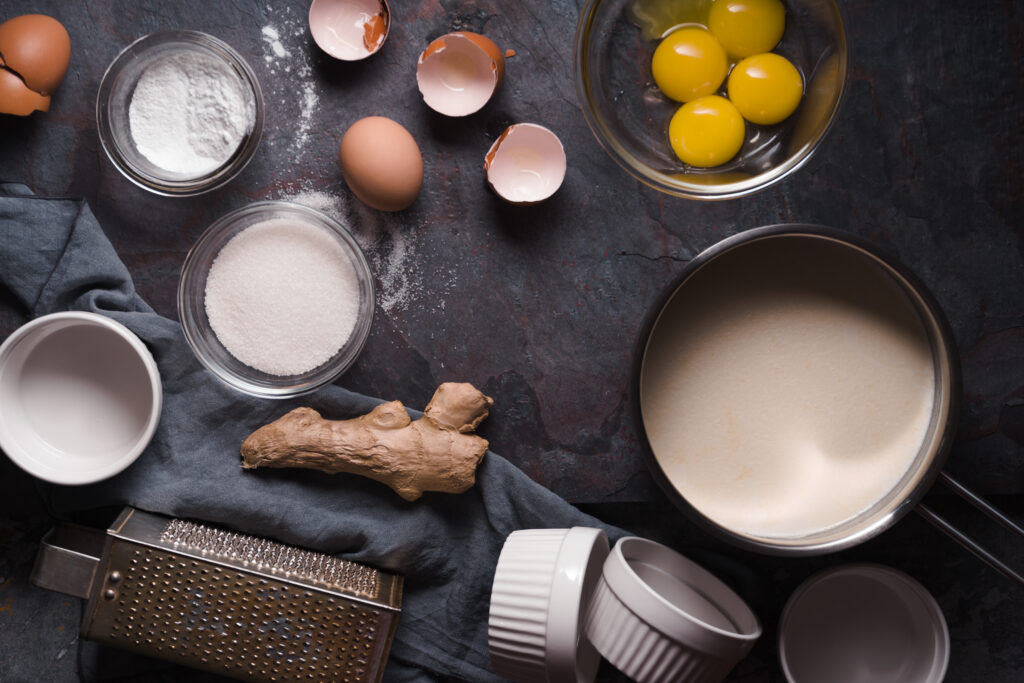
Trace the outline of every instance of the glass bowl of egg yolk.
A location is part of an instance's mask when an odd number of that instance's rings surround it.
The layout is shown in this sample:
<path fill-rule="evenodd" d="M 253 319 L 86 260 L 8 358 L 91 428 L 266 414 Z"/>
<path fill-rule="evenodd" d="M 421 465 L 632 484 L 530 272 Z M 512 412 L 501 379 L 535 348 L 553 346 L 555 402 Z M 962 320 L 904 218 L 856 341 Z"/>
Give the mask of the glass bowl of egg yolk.
<path fill-rule="evenodd" d="M 633 176 L 654 188 L 679 197 L 709 200 L 734 198 L 754 193 L 788 176 L 810 158 L 834 122 L 846 88 L 847 50 L 841 10 L 833 0 L 588 0 L 580 19 L 575 42 L 575 71 L 577 92 L 587 123 L 608 153 Z"/>

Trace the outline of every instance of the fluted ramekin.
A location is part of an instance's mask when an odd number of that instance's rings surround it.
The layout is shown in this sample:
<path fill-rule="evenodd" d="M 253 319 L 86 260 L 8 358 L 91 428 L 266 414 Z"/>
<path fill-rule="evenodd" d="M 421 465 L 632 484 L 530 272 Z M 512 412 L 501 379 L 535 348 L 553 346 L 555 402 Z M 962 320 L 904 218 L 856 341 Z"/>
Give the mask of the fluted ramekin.
<path fill-rule="evenodd" d="M 691 561 L 663 545 L 636 536 L 619 540 L 604 564 L 602 575 L 586 618 L 584 631 L 598 652 L 620 670 L 640 683 L 718 683 L 750 649 L 761 634 L 761 627 L 756 616 L 738 595 L 717 578 Z"/>
<path fill-rule="evenodd" d="M 492 589 L 488 629 L 489 648 L 493 670 L 500 675 L 520 682 L 586 683 L 595 677 L 600 658 L 583 633 L 583 618 L 600 577 L 602 565 L 609 552 L 608 540 L 601 530 L 575 526 L 571 529 L 536 529 L 516 531 L 509 535 L 499 557 Z"/>

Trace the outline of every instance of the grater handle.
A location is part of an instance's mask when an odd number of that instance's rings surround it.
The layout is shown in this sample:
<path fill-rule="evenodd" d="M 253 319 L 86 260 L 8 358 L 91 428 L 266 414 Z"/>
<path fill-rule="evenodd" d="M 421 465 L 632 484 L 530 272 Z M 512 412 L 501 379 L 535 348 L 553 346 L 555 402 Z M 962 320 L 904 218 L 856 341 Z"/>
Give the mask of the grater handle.
<path fill-rule="evenodd" d="M 61 524 L 51 530 L 43 537 L 30 578 L 34 585 L 85 599 L 89 598 L 104 546 L 106 533 L 102 530 L 71 524 Z"/>

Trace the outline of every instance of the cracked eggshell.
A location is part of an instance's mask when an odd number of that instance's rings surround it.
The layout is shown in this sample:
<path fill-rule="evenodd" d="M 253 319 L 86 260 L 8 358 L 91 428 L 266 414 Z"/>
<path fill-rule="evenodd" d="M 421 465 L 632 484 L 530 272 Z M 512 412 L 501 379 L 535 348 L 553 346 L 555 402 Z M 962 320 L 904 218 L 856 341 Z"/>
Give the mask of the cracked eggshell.
<path fill-rule="evenodd" d="M 389 33 L 391 24 L 391 13 L 387 0 L 314 0 L 310 6 L 309 15 L 310 30 L 315 42 L 324 52 L 337 59 L 347 61 L 359 61 L 374 54 L 381 49 Z"/>
<path fill-rule="evenodd" d="M 400 211 L 411 205 L 418 195 L 423 183 L 423 164 L 421 152 L 414 138 L 402 125 L 386 117 L 372 116 L 361 119 L 350 126 L 342 138 L 339 154 L 342 174 L 347 184 L 357 198 L 373 208 L 383 211 Z"/>
<path fill-rule="evenodd" d="M 481 109 L 491 98 L 502 82 L 505 68 L 504 57 L 496 44 L 481 34 L 463 31 L 446 34 L 432 41 L 419 57 L 417 68 L 417 84 L 426 104 L 435 111 L 447 116 L 457 117 L 469 115 Z"/>
<path fill-rule="evenodd" d="M 28 116 L 34 111 L 49 111 L 50 98 L 40 94 L 31 89 L 15 74 L 0 65 L 0 113 L 21 116 Z"/>
<path fill-rule="evenodd" d="M 69 66 L 71 50 L 70 37 L 61 23 L 49 16 L 38 14 L 16 16 L 0 24 L 0 53 L 3 57 L 3 64 L 11 71 L 18 75 L 27 87 L 41 96 L 49 96 L 53 94 L 63 79 Z"/>
<path fill-rule="evenodd" d="M 544 126 L 528 123 L 520 123 L 508 127 L 491 147 L 485 157 L 484 167 L 488 183 L 494 192 L 503 199 L 513 204 L 526 205 L 535 204 L 552 196 L 562 183 L 566 172 L 566 158 L 564 149 L 558 137 Z"/>

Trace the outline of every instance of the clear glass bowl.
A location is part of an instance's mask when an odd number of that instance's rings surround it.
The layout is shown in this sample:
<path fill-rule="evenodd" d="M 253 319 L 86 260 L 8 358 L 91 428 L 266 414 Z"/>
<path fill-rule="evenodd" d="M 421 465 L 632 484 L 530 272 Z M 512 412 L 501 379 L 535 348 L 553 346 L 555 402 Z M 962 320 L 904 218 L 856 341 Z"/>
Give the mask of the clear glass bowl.
<path fill-rule="evenodd" d="M 578 97 L 588 125 L 607 152 L 635 178 L 658 190 L 684 198 L 708 200 L 735 198 L 756 192 L 786 177 L 809 159 L 835 120 L 846 87 L 847 49 L 841 10 L 833 0 L 784 0 L 787 27 L 781 41 L 774 51 L 790 60 L 800 72 L 805 85 L 803 99 L 794 114 L 780 124 L 765 127 L 747 123 L 747 135 L 741 152 L 730 162 L 707 170 L 688 166 L 677 159 L 669 144 L 668 122 L 680 105 L 666 98 L 654 84 L 651 74 L 651 57 L 660 39 L 673 22 L 664 20 L 665 10 L 673 5 L 665 0 L 589 0 L 582 12 L 575 40 L 575 77 Z M 690 0 L 690 18 L 678 23 L 694 22 L 707 8 L 711 0 Z"/>
<path fill-rule="evenodd" d="M 375 306 L 375 293 L 372 274 L 364 254 L 350 233 L 339 223 L 323 213 L 301 205 L 280 201 L 266 201 L 254 203 L 225 215 L 205 230 L 185 258 L 178 287 L 177 305 L 186 340 L 199 360 L 221 380 L 237 390 L 259 397 L 283 399 L 312 392 L 336 379 L 353 364 L 364 346 L 370 332 Z M 212 263 L 222 249 L 232 238 L 251 226 L 271 219 L 287 219 L 317 226 L 331 232 L 348 256 L 357 276 L 359 291 L 359 305 L 356 323 L 348 339 L 331 359 L 310 371 L 294 375 L 272 375 L 253 368 L 236 359 L 222 344 L 211 327 L 205 305 L 207 279 Z"/>
<path fill-rule="evenodd" d="M 253 157 L 261 139 L 264 122 L 264 103 L 260 86 L 252 69 L 236 51 L 215 37 L 200 32 L 175 30 L 150 34 L 138 39 L 123 50 L 108 67 L 101 81 L 97 96 L 96 111 L 99 138 L 105 152 L 118 170 L 133 183 L 156 194 L 167 196 L 190 196 L 200 194 L 222 186 L 241 172 Z M 204 54 L 221 61 L 237 75 L 251 96 L 254 110 L 254 122 L 252 128 L 242 139 L 234 154 L 220 166 L 197 177 L 172 173 L 155 165 L 138 150 L 131 134 L 129 119 L 129 105 L 139 79 L 150 66 L 169 56 L 188 52 Z"/>

